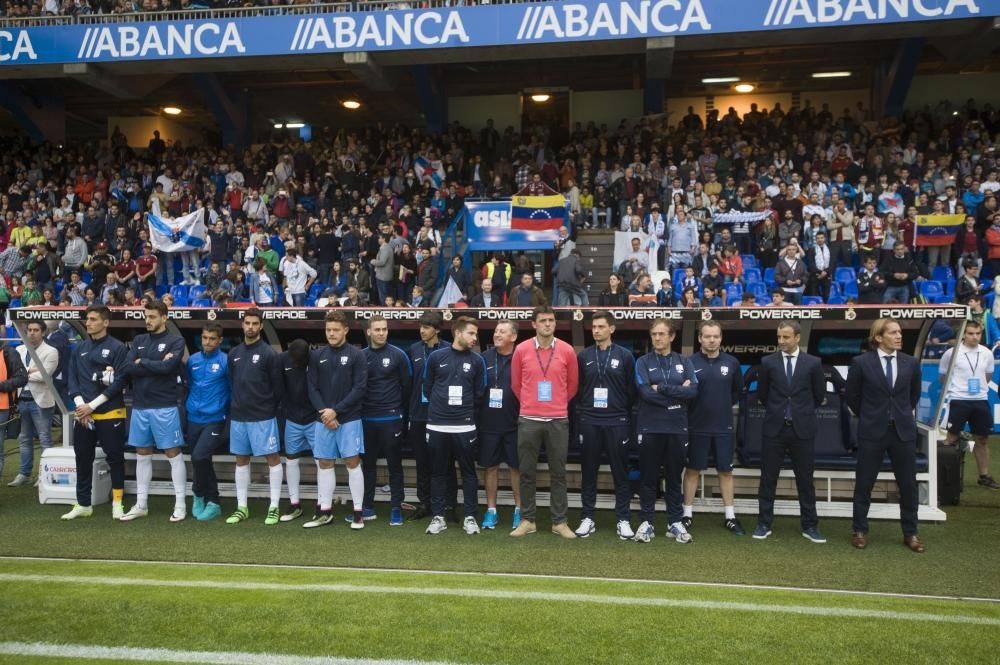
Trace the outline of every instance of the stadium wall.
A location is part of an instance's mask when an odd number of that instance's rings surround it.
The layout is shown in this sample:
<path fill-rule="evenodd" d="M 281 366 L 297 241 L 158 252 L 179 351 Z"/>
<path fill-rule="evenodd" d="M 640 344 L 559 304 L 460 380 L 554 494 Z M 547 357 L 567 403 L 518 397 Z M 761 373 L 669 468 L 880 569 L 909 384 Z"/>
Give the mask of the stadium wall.
<path fill-rule="evenodd" d="M 109 141 L 116 125 L 129 140 L 130 147 L 137 148 L 146 148 L 154 130 L 158 130 L 163 140 L 169 143 L 180 141 L 186 145 L 196 144 L 202 140 L 199 133 L 166 118 L 151 116 L 133 116 L 129 117 L 112 116 L 108 117 L 107 136 Z"/>

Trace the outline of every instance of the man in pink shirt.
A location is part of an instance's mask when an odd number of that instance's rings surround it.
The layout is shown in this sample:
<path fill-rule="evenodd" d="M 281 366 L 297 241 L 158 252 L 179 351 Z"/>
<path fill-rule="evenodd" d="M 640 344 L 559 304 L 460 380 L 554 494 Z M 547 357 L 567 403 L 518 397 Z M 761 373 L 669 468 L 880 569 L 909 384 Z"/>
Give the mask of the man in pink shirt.
<path fill-rule="evenodd" d="M 536 332 L 536 337 L 519 344 L 514 351 L 511 366 L 511 384 L 520 405 L 518 425 L 518 460 L 521 472 L 520 485 L 522 500 L 521 523 L 510 535 L 519 537 L 536 532 L 536 469 L 540 450 L 545 447 L 550 475 L 550 507 L 552 518 L 552 532 L 570 540 L 577 537 L 567 524 L 567 490 L 565 469 L 568 446 L 568 404 L 577 391 L 579 370 L 574 350 L 570 344 L 555 339 L 556 318 L 551 307 L 543 305 L 534 308 L 532 325 Z"/>

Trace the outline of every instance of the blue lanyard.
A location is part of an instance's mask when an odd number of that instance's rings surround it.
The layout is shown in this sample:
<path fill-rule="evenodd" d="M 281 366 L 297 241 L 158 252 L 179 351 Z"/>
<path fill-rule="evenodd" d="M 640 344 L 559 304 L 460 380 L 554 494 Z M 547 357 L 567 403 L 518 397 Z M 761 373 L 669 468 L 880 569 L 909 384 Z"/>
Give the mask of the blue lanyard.
<path fill-rule="evenodd" d="M 671 369 L 669 363 L 670 355 L 667 356 L 668 362 L 668 366 L 664 368 L 661 356 L 654 351 L 654 355 L 656 356 L 657 362 L 662 374 L 665 376 L 664 383 L 665 384 L 669 383 L 671 373 Z"/>
<path fill-rule="evenodd" d="M 610 361 L 612 355 L 613 345 L 609 346 L 604 362 L 601 362 L 601 355 L 602 351 L 595 345 L 596 364 L 598 375 L 598 382 L 600 387 L 604 387 L 607 366 Z"/>

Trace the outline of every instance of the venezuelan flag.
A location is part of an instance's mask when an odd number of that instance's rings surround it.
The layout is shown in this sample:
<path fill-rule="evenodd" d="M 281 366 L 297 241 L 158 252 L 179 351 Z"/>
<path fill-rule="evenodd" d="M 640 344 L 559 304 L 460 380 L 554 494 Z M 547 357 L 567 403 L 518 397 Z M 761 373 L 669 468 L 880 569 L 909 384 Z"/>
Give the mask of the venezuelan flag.
<path fill-rule="evenodd" d="M 951 245 L 955 242 L 959 228 L 964 224 L 964 215 L 918 215 L 917 220 L 915 239 L 915 246 L 920 247 L 943 246 Z"/>
<path fill-rule="evenodd" d="M 541 196 L 514 196 L 511 203 L 511 228 L 519 230 L 556 230 L 560 227 L 565 225 L 566 209 L 566 198 L 560 194 Z"/>

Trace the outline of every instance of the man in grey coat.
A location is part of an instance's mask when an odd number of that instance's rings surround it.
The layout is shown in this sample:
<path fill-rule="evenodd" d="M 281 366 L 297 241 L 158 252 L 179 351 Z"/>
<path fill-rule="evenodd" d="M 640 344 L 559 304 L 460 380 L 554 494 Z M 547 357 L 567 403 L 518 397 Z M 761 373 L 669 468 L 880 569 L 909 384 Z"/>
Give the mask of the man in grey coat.
<path fill-rule="evenodd" d="M 379 247 L 378 253 L 371 263 L 374 273 L 378 298 L 378 304 L 384 304 L 386 295 L 392 293 L 392 285 L 394 278 L 394 254 L 388 238 L 384 235 L 379 235 L 378 239 Z"/>

